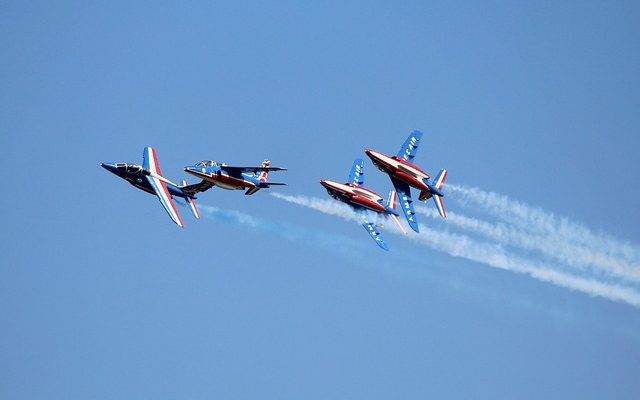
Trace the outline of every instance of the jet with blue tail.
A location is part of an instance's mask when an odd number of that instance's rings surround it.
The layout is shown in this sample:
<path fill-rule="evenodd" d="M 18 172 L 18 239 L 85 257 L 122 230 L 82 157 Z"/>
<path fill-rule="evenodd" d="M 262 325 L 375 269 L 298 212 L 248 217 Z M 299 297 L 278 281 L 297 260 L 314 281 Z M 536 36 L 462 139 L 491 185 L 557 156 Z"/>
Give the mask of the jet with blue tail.
<path fill-rule="evenodd" d="M 215 186 L 228 190 L 246 190 L 245 195 L 252 195 L 261 189 L 279 185 L 286 185 L 286 183 L 274 182 L 267 181 L 269 171 L 286 171 L 286 168 L 270 167 L 270 160 L 266 160 L 258 167 L 243 167 L 231 166 L 213 161 L 203 161 L 191 166 L 184 167 L 184 171 L 201 179 L 211 185 Z"/>
<path fill-rule="evenodd" d="M 347 183 L 340 183 L 324 179 L 319 182 L 324 186 L 330 196 L 339 201 L 346 203 L 359 213 L 362 219 L 362 225 L 379 247 L 388 252 L 388 247 L 382 236 L 380 230 L 383 226 L 370 220 L 369 211 L 384 215 L 386 217 L 392 217 L 398 225 L 402 231 L 406 233 L 398 218 L 399 214 L 395 210 L 397 202 L 397 197 L 395 191 L 391 191 L 386 203 L 383 198 L 376 193 L 363 187 L 364 181 L 364 163 L 362 159 L 356 159 L 353 164 Z"/>
<path fill-rule="evenodd" d="M 420 190 L 419 200 L 425 202 L 432 197 L 441 216 L 446 219 L 446 213 L 442 199 L 444 195 L 442 190 L 447 174 L 446 170 L 442 169 L 437 176 L 433 179 L 424 171 L 412 163 L 417 151 L 422 135 L 420 131 L 414 131 L 407 138 L 397 155 L 391 156 L 369 149 L 365 152 L 379 170 L 388 174 L 397 193 L 405 216 L 409 225 L 417 233 L 419 229 L 410 189 L 412 187 Z"/>
<path fill-rule="evenodd" d="M 101 166 L 110 172 L 125 180 L 137 188 L 146 192 L 157 196 L 160 202 L 173 221 L 180 227 L 185 227 L 173 200 L 174 197 L 179 197 L 184 199 L 189 207 L 195 218 L 200 219 L 200 214 L 195 201 L 195 194 L 209 189 L 212 186 L 204 183 L 189 185 L 183 180 L 181 185 L 177 185 L 164 177 L 160 167 L 155 149 L 146 146 L 143 152 L 143 161 L 142 165 L 122 163 L 102 163 Z"/>

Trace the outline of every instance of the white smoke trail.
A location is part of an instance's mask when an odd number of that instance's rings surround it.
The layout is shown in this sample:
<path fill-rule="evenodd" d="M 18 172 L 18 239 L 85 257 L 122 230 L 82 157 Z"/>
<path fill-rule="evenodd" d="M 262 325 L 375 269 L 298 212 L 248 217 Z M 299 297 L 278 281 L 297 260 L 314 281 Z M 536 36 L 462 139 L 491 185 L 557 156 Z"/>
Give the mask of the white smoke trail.
<path fill-rule="evenodd" d="M 243 226 L 258 232 L 265 232 L 282 238 L 289 241 L 305 244 L 312 242 L 317 245 L 351 256 L 356 251 L 363 251 L 365 247 L 362 243 L 345 236 L 330 234 L 316 230 L 311 230 L 295 226 L 281 222 L 272 221 L 253 216 L 239 211 L 227 209 L 222 209 L 215 207 L 201 204 L 199 207 L 204 217 L 224 223 Z"/>
<path fill-rule="evenodd" d="M 582 292 L 590 295 L 627 303 L 636 307 L 640 307 L 640 293 L 629 287 L 601 282 L 594 279 L 590 279 L 568 274 L 528 259 L 519 257 L 504 250 L 501 246 L 483 242 L 479 242 L 465 235 L 447 233 L 424 229 L 423 234 L 408 236 L 435 250 L 439 250 L 454 256 L 463 258 L 496 268 L 528 275 L 536 279 L 570 289 Z"/>
<path fill-rule="evenodd" d="M 640 308 L 640 293 L 629 287 L 602 282 L 594 279 L 575 276 L 515 255 L 507 252 L 499 245 L 483 242 L 479 242 L 465 235 L 460 235 L 430 230 L 417 235 L 403 236 L 436 250 L 442 251 L 452 256 L 464 258 L 492 267 L 528 275 L 538 280 L 552 283 L 559 286 L 578 291 L 591 295 L 626 303 Z M 272 193 L 271 195 L 282 200 L 316 210 L 329 215 L 338 216 L 347 220 L 357 220 L 357 215 L 353 210 L 333 201 L 303 196 L 291 196 Z M 391 226 L 391 231 L 395 233 L 400 232 Z"/>
<path fill-rule="evenodd" d="M 525 231 L 515 226 L 504 223 L 491 223 L 475 218 L 452 212 L 447 213 L 447 222 L 461 229 L 482 235 L 504 245 L 518 247 L 523 249 L 536 251 L 551 259 L 559 261 L 566 265 L 583 270 L 588 267 L 599 272 L 603 272 L 610 276 L 616 277 L 640 283 L 640 269 L 621 260 L 610 257 L 593 248 L 574 244 L 564 238 L 549 238 L 549 235 L 542 235 Z M 428 216 L 437 220 L 441 218 L 435 209 L 420 206 L 415 208 L 419 214 Z"/>
<path fill-rule="evenodd" d="M 352 208 L 343 203 L 338 202 L 334 200 L 321 199 L 312 197 L 285 195 L 273 192 L 270 196 L 295 204 L 299 205 L 319 211 L 325 214 L 337 216 L 347 220 L 359 222 L 360 220 L 357 214 L 353 210 Z"/>
<path fill-rule="evenodd" d="M 447 191 L 452 194 L 454 199 L 462 204 L 469 204 L 477 208 L 483 209 L 496 217 L 527 231 L 562 238 L 566 241 L 600 249 L 608 255 L 615 257 L 621 257 L 631 264 L 640 266 L 640 249 L 633 245 L 603 233 L 595 233 L 585 226 L 554 215 L 541 209 L 496 193 L 484 191 L 478 188 L 459 185 L 447 185 Z"/>
<path fill-rule="evenodd" d="M 449 185 L 448 190 L 456 201 L 482 209 L 506 222 L 499 225 L 483 224 L 473 219 L 453 218 L 453 223 L 491 237 L 504 243 L 517 245 L 527 249 L 537 250 L 570 266 L 584 266 L 594 268 L 613 276 L 640 282 L 640 250 L 629 243 L 622 241 L 603 233 L 595 233 L 583 225 L 555 215 L 499 194 L 459 185 Z"/>

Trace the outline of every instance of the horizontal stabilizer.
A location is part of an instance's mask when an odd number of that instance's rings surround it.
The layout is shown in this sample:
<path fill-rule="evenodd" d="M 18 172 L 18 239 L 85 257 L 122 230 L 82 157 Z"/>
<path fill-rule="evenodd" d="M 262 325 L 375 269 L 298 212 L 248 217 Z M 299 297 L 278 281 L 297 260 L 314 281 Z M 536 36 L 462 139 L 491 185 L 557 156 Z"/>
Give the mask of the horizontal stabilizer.
<path fill-rule="evenodd" d="M 278 186 L 286 186 L 287 184 L 288 183 L 274 182 L 265 182 L 261 184 L 261 187 Z"/>
<path fill-rule="evenodd" d="M 200 214 L 196 204 L 195 199 L 188 197 L 185 198 L 190 209 L 192 213 L 196 219 L 200 219 Z M 187 187 L 187 182 L 184 180 L 182 180 L 182 188 Z"/>
<path fill-rule="evenodd" d="M 441 197 L 439 196 L 433 196 L 433 199 L 435 203 L 439 213 L 440 214 L 442 218 L 446 219 L 446 211 Z"/>

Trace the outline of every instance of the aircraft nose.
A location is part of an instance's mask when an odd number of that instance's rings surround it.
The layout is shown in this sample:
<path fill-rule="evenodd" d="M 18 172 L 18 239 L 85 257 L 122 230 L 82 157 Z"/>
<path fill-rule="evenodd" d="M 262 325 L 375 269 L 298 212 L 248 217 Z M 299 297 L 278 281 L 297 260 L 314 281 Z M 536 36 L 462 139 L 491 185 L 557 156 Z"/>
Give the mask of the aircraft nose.
<path fill-rule="evenodd" d="M 108 163 L 101 163 L 101 167 L 102 167 L 110 172 L 115 173 L 117 169 L 115 165 L 116 164 Z"/>

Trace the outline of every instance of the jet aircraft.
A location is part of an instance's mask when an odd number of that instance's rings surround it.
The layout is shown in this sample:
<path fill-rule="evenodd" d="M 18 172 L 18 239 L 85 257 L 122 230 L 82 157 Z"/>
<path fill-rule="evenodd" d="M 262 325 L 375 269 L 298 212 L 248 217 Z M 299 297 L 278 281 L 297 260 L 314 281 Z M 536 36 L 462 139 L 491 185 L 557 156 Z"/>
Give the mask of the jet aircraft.
<path fill-rule="evenodd" d="M 143 164 L 141 165 L 122 163 L 101 163 L 102 167 L 130 183 L 137 188 L 151 194 L 155 194 L 159 199 L 162 205 L 174 222 L 179 226 L 184 228 L 184 225 L 172 197 L 180 197 L 185 199 L 195 218 L 199 219 L 200 215 L 195 200 L 195 194 L 206 190 L 212 186 L 203 183 L 187 186 L 185 180 L 182 181 L 182 185 L 178 185 L 165 178 L 162 173 L 160 167 L 155 149 L 149 147 L 145 147 L 143 153 Z"/>
<path fill-rule="evenodd" d="M 422 135 L 420 131 L 413 131 L 406 140 L 396 156 L 391 156 L 369 149 L 365 151 L 376 167 L 384 173 L 388 174 L 399 197 L 402 208 L 408 223 L 415 232 L 419 232 L 417 220 L 410 189 L 412 187 L 420 190 L 419 200 L 425 202 L 432 197 L 440 214 L 446 220 L 446 212 L 442 200 L 443 194 L 441 190 L 447 176 L 447 171 L 443 168 L 433 181 L 428 174 L 412 163 L 417 151 Z"/>
<path fill-rule="evenodd" d="M 325 188 L 330 196 L 349 205 L 360 214 L 363 221 L 362 225 L 379 247 L 388 251 L 388 247 L 379 230 L 382 226 L 374 222 L 370 221 L 367 210 L 393 218 L 403 232 L 405 231 L 398 218 L 399 214 L 395 210 L 397 200 L 395 191 L 391 191 L 386 204 L 383 198 L 374 192 L 363 187 L 364 181 L 363 159 L 356 159 L 354 162 L 350 172 L 348 182 L 343 184 L 329 180 L 322 179 L 320 182 Z"/>
<path fill-rule="evenodd" d="M 252 195 L 261 189 L 276 185 L 286 185 L 286 183 L 272 182 L 267 182 L 267 176 L 270 171 L 286 171 L 286 168 L 270 167 L 270 160 L 266 160 L 258 167 L 243 167 L 231 166 L 213 161 L 202 161 L 192 166 L 185 167 L 184 171 L 201 179 L 208 184 L 217 186 L 223 189 L 232 190 L 246 190 L 245 195 Z"/>

